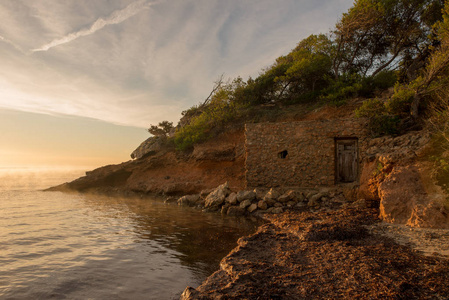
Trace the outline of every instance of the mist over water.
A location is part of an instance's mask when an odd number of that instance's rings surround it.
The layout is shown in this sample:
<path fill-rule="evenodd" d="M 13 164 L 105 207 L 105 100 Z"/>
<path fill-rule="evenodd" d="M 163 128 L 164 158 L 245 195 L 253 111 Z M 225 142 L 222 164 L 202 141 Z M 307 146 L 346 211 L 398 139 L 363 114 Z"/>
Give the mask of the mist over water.
<path fill-rule="evenodd" d="M 7 299 L 171 299 L 177 298 L 186 286 L 196 286 L 218 268 L 219 261 L 235 246 L 238 238 L 254 231 L 257 224 L 249 220 L 223 217 L 218 214 L 210 214 L 187 208 L 166 204 L 157 199 L 117 198 L 55 192 L 43 192 L 42 189 L 68 181 L 83 175 L 84 170 L 50 169 L 0 169 L 0 299 Z"/>

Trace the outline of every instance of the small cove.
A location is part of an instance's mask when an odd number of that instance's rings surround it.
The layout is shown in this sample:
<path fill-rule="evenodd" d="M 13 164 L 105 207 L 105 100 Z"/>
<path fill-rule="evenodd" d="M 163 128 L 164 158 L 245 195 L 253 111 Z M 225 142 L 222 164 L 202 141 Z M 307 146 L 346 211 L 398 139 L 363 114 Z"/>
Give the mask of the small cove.
<path fill-rule="evenodd" d="M 256 231 L 257 223 L 243 218 L 224 217 L 219 214 L 203 213 L 198 210 L 165 203 L 156 199 L 125 198 L 55 192 L 42 192 L 41 189 L 73 179 L 83 174 L 67 170 L 14 170 L 0 171 L 0 262 L 2 266 L 0 273 L 0 298 L 9 299 L 31 298 L 36 299 L 176 299 L 187 285 L 196 286 L 217 269 L 220 261 L 235 245 L 238 238 Z"/>

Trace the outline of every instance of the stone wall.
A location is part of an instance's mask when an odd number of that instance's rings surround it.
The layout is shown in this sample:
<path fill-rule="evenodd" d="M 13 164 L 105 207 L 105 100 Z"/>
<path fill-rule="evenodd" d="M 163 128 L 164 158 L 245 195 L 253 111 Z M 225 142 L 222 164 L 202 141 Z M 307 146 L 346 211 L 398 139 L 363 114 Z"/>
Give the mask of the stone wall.
<path fill-rule="evenodd" d="M 305 187 L 330 186 L 336 184 L 335 177 L 335 141 L 339 138 L 358 138 L 358 158 L 359 170 L 364 156 L 367 145 L 367 136 L 368 132 L 365 119 L 335 119 L 333 120 L 322 120 L 284 123 L 269 123 L 247 124 L 245 129 L 246 165 L 246 184 L 248 188 L 259 187 Z"/>

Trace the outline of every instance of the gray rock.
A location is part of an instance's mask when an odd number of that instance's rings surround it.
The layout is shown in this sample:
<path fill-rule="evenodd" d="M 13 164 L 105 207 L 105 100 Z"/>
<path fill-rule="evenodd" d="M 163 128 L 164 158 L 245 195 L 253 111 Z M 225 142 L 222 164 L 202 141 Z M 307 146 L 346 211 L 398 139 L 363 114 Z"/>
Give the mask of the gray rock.
<path fill-rule="evenodd" d="M 278 201 L 282 203 L 286 203 L 290 201 L 295 201 L 297 198 L 297 196 L 295 192 L 296 191 L 290 190 L 289 191 L 285 193 L 278 198 Z"/>
<path fill-rule="evenodd" d="M 315 191 L 309 191 L 311 192 L 307 193 L 306 198 L 310 200 L 312 196 L 316 195 L 318 193 Z"/>
<path fill-rule="evenodd" d="M 273 199 L 277 200 L 280 196 L 280 193 L 273 188 L 271 188 L 266 194 L 264 197 L 264 199 Z"/>
<path fill-rule="evenodd" d="M 265 201 L 265 202 L 269 207 L 274 206 L 275 203 L 277 202 L 276 199 L 264 198 L 263 201 Z"/>
<path fill-rule="evenodd" d="M 303 208 L 307 206 L 307 203 L 303 202 L 299 202 L 294 206 L 297 208 Z"/>
<path fill-rule="evenodd" d="M 219 186 L 206 197 L 205 206 L 205 208 L 209 210 L 210 211 L 214 211 L 218 210 L 223 203 L 230 192 L 229 187 L 227 181 L 226 183 Z"/>
<path fill-rule="evenodd" d="M 241 206 L 232 206 L 228 208 L 227 213 L 230 216 L 241 216 L 245 214 L 245 209 L 240 207 Z"/>
<path fill-rule="evenodd" d="M 166 140 L 164 137 L 158 137 L 154 136 L 149 138 L 140 144 L 131 154 L 131 158 L 134 159 L 138 159 L 148 155 L 153 155 L 160 151 L 162 148 Z"/>
<path fill-rule="evenodd" d="M 303 193 L 301 193 L 303 192 L 299 193 L 298 198 L 298 202 L 307 202 L 307 199 Z"/>
<path fill-rule="evenodd" d="M 267 201 L 261 200 L 258 202 L 258 208 L 261 210 L 266 210 L 268 207 L 267 203 L 265 202 Z"/>
<path fill-rule="evenodd" d="M 309 198 L 309 203 L 312 202 L 318 202 L 321 198 L 325 196 L 323 193 L 318 193 L 316 194 L 315 194 Z"/>
<path fill-rule="evenodd" d="M 282 207 L 283 207 L 283 204 L 279 202 L 277 202 L 273 205 L 275 208 Z"/>
<path fill-rule="evenodd" d="M 237 201 L 240 203 L 246 200 L 250 200 L 250 201 L 255 199 L 256 197 L 256 193 L 253 191 L 241 191 L 237 193 Z"/>
<path fill-rule="evenodd" d="M 237 198 L 237 194 L 234 192 L 233 192 L 226 198 L 226 202 L 232 205 L 234 205 L 238 203 Z"/>
<path fill-rule="evenodd" d="M 321 193 L 319 193 L 314 195 L 309 199 L 308 206 L 311 207 L 319 207 L 320 205 L 320 200 L 324 195 Z"/>
<path fill-rule="evenodd" d="M 253 212 L 256 210 L 257 210 L 258 206 L 257 204 L 252 204 L 248 207 L 247 211 L 248 209 L 248 212 L 252 213 Z"/>
<path fill-rule="evenodd" d="M 248 207 L 252 204 L 251 200 L 244 200 L 244 201 L 240 203 L 240 207 L 244 209 Z"/>
<path fill-rule="evenodd" d="M 293 201 L 289 201 L 286 205 L 288 206 L 286 207 L 294 207 L 295 206 L 297 202 Z"/>
<path fill-rule="evenodd" d="M 272 213 L 275 208 L 273 207 L 268 208 L 265 212 L 268 213 Z"/>
<path fill-rule="evenodd" d="M 252 191 L 256 194 L 256 198 L 259 200 L 262 200 L 264 197 L 266 193 L 265 193 L 263 189 L 259 188 L 256 188 Z"/>
<path fill-rule="evenodd" d="M 200 195 L 196 194 L 194 195 L 187 195 L 182 197 L 177 200 L 178 205 L 183 206 L 195 206 L 200 199 Z"/>
<path fill-rule="evenodd" d="M 270 212 L 273 214 L 278 214 L 283 213 L 283 208 L 279 207 L 277 208 L 272 208 L 274 209 Z"/>
<path fill-rule="evenodd" d="M 199 292 L 195 290 L 195 289 L 191 287 L 187 287 L 183 292 L 181 295 L 180 300 L 189 300 L 198 299 L 199 293 Z"/>

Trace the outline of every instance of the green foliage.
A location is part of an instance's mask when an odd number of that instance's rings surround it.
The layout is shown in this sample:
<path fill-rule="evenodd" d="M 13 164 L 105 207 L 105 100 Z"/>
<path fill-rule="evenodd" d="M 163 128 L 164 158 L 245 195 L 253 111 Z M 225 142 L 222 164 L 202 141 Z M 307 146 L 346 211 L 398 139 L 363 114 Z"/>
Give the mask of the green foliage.
<path fill-rule="evenodd" d="M 209 132 L 208 119 L 205 115 L 201 114 L 200 116 L 195 118 L 191 123 L 181 128 L 175 133 L 174 142 L 177 149 L 183 151 L 192 148 L 194 144 L 199 143 L 206 140 L 209 136 Z"/>
<path fill-rule="evenodd" d="M 383 70 L 374 76 L 369 78 L 373 78 L 372 79 L 373 88 L 379 90 L 384 90 L 394 86 L 398 79 L 397 72 L 388 70 Z"/>
<path fill-rule="evenodd" d="M 394 93 L 391 97 L 386 103 L 385 106 L 388 113 L 398 116 L 402 117 L 406 117 L 410 115 L 410 106 L 414 98 L 416 91 L 408 85 L 404 85 L 396 84 L 394 91 Z"/>
<path fill-rule="evenodd" d="M 431 153 L 427 153 L 429 161 L 433 162 L 433 172 L 432 177 L 436 180 L 437 184 L 441 186 L 449 194 L 449 141 L 448 136 L 449 132 L 437 132 L 436 134 L 435 132 L 431 141 L 431 146 L 427 149 L 431 149 Z M 447 207 L 449 210 L 449 200 L 447 203 Z"/>
<path fill-rule="evenodd" d="M 173 122 L 166 121 L 162 121 L 157 125 L 150 125 L 150 127 L 148 130 L 149 133 L 155 136 L 163 137 L 167 137 L 170 132 L 174 127 L 173 126 Z"/>
<path fill-rule="evenodd" d="M 238 112 L 242 107 L 235 102 L 230 100 L 233 96 L 233 90 L 235 87 L 236 82 L 234 81 L 233 83 L 224 85 L 215 91 L 209 103 L 201 108 L 196 107 L 190 111 L 192 115 L 190 122 L 176 131 L 174 138 L 175 147 L 179 150 L 189 150 L 196 144 L 205 141 L 213 136 L 214 132 L 216 132 L 238 116 Z M 196 113 L 201 109 L 201 113 Z"/>
<path fill-rule="evenodd" d="M 342 76 L 335 80 L 328 79 L 331 83 L 327 88 L 322 90 L 320 99 L 326 103 L 329 103 L 337 106 L 342 105 L 346 103 L 347 99 L 357 96 L 362 87 L 360 76 L 353 74 L 349 75 Z"/>
<path fill-rule="evenodd" d="M 275 82 L 281 85 L 276 99 L 286 102 L 293 103 L 299 100 L 309 99 L 311 96 L 303 96 L 314 94 L 318 91 L 327 86 L 327 78 L 330 74 L 331 66 L 331 52 L 332 46 L 331 42 L 326 35 L 312 35 L 301 41 L 295 49 L 285 57 L 278 58 L 277 65 L 282 65 L 285 71 L 282 75 L 275 78 Z"/>
<path fill-rule="evenodd" d="M 391 134 L 397 134 L 399 131 L 399 127 L 400 119 L 398 116 L 394 115 L 388 113 L 386 106 L 384 102 L 378 99 L 369 99 L 362 104 L 362 106 L 355 111 L 356 117 L 363 117 L 368 118 L 369 122 L 368 125 L 370 129 L 373 136 L 379 136 Z"/>
<path fill-rule="evenodd" d="M 449 37 L 448 3 L 443 18 L 440 11 L 445 2 L 441 0 L 355 0 L 354 5 L 343 15 L 330 35 L 311 35 L 303 40 L 288 54 L 280 57 L 269 67 L 265 69 L 256 77 L 245 81 L 239 77 L 225 83 L 220 79 L 204 102 L 185 111 L 173 139 L 177 148 L 181 150 L 191 149 L 194 144 L 207 140 L 240 118 L 248 120 L 263 120 L 280 112 L 272 107 L 301 103 L 342 105 L 349 99 L 355 97 L 374 97 L 384 90 L 394 86 L 398 79 L 399 72 L 395 66 L 402 66 L 401 74 L 408 74 L 412 65 L 414 75 L 422 75 L 410 83 L 404 82 L 400 85 L 396 84 L 393 96 L 386 103 L 376 99 L 366 101 L 357 112 L 357 116 L 369 118 L 373 135 L 394 134 L 399 132 L 401 122 L 414 114 L 410 112 L 424 105 L 419 99 L 425 99 L 427 108 L 438 102 L 438 111 L 448 110 L 439 99 L 449 98 L 449 93 L 445 87 L 449 85 Z M 157 134 L 166 135 L 164 127 L 152 125 L 151 130 Z M 254 113 L 267 114 L 262 117 L 255 116 Z M 427 54 L 433 53 L 429 60 Z"/>
<path fill-rule="evenodd" d="M 357 73 L 363 76 L 370 74 L 374 76 L 383 70 L 389 68 L 399 59 L 407 56 L 416 57 L 422 54 L 423 50 L 430 46 L 430 41 L 428 37 L 431 32 L 433 23 L 441 17 L 436 11 L 441 4 L 441 0 L 356 0 L 353 5 L 337 24 L 333 32 L 336 50 L 333 61 L 333 71 L 336 77 L 346 73 Z"/>

